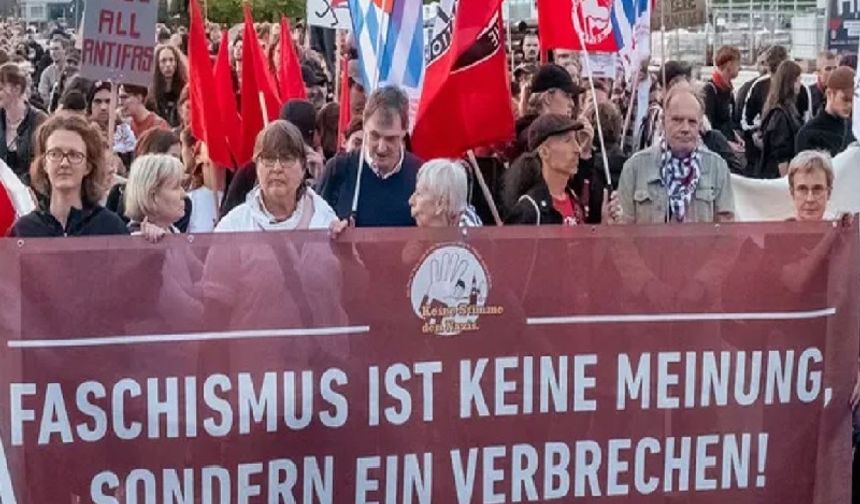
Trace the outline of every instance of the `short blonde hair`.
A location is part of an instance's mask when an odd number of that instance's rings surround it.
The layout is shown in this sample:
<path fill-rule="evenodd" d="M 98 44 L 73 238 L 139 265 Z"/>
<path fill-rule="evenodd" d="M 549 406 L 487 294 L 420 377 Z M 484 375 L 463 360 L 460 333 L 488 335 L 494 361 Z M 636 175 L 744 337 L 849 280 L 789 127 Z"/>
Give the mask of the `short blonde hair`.
<path fill-rule="evenodd" d="M 823 171 L 826 178 L 828 192 L 832 191 L 834 178 L 834 174 L 831 157 L 827 152 L 812 150 L 806 150 L 797 154 L 791 161 L 787 172 L 790 192 L 794 193 L 794 177 L 799 172 L 806 173 L 810 173 L 817 170 Z"/>
<path fill-rule="evenodd" d="M 184 168 L 181 162 L 173 156 L 162 154 L 152 154 L 139 157 L 132 163 L 125 191 L 125 210 L 126 216 L 135 221 L 141 222 L 145 217 L 155 214 L 157 210 L 155 200 L 156 194 L 165 186 L 175 180 L 181 181 L 184 172 Z"/>
<path fill-rule="evenodd" d="M 460 162 L 447 159 L 436 159 L 427 162 L 421 167 L 418 173 L 416 185 L 425 184 L 429 191 L 442 200 L 447 207 L 448 215 L 456 220 L 466 209 L 467 203 L 468 181 L 466 171 Z"/>

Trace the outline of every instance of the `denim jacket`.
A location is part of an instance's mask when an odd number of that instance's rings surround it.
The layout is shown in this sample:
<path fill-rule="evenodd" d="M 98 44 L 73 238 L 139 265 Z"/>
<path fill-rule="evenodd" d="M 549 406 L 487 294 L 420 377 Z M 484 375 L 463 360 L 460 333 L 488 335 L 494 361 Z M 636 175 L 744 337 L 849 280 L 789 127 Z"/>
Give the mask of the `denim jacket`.
<path fill-rule="evenodd" d="M 623 217 L 626 223 L 664 223 L 669 222 L 668 194 L 663 185 L 660 172 L 662 160 L 660 146 L 656 145 L 633 155 L 625 164 L 620 178 L 618 190 Z M 715 222 L 719 220 L 734 220 L 734 200 L 729 171 L 726 163 L 721 157 L 702 146 L 700 150 L 701 156 L 701 174 L 684 222 Z"/>

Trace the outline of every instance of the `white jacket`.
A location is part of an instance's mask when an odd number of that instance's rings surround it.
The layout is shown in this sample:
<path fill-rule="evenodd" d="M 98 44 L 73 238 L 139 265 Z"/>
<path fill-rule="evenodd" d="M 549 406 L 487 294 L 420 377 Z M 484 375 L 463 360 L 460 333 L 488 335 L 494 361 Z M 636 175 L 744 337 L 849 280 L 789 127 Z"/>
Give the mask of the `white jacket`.
<path fill-rule="evenodd" d="M 245 203 L 236 207 L 225 216 L 215 227 L 215 232 L 279 231 L 287 230 L 304 229 L 317 230 L 328 229 L 333 220 L 337 220 L 337 216 L 326 201 L 309 188 L 297 205 L 294 214 L 284 221 L 277 222 L 264 206 L 260 188 L 256 187 L 247 195 Z"/>

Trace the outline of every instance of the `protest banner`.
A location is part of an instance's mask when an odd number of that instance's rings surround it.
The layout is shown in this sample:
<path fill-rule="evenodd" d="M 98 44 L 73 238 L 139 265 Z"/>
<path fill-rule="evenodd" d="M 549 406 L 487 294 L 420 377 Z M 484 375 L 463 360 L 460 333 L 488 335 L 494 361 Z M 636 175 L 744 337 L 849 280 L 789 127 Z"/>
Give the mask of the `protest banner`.
<path fill-rule="evenodd" d="M 828 7 L 829 16 L 827 34 L 827 46 L 829 50 L 844 53 L 850 53 L 856 51 L 857 46 L 860 39 L 860 9 L 856 1 L 844 1 L 830 0 Z"/>
<path fill-rule="evenodd" d="M 678 28 L 687 28 L 700 26 L 706 23 L 706 7 L 705 0 L 656 0 L 656 6 L 652 13 L 651 29 L 656 31 L 661 29 L 661 25 L 660 8 L 664 9 L 663 14 L 666 31 Z"/>
<path fill-rule="evenodd" d="M 352 30 L 352 24 L 350 16 L 349 6 L 347 0 L 307 0 L 306 8 L 307 16 L 307 21 L 309 25 L 342 30 Z"/>
<path fill-rule="evenodd" d="M 158 2 L 147 0 L 88 0 L 83 25 L 83 39 L 81 45 L 81 75 L 94 81 L 104 80 L 139 85 L 148 87 L 152 81 Z"/>
<path fill-rule="evenodd" d="M 156 246 L 134 238 L 0 240 L 0 500 L 22 504 L 80 502 L 387 502 L 536 502 L 583 497 L 589 502 L 844 503 L 849 495 L 851 458 L 849 397 L 855 380 L 858 345 L 858 230 L 829 223 L 748 225 L 620 226 L 599 228 L 514 228 L 470 230 L 351 230 L 333 242 L 326 233 L 292 232 L 167 238 Z"/>

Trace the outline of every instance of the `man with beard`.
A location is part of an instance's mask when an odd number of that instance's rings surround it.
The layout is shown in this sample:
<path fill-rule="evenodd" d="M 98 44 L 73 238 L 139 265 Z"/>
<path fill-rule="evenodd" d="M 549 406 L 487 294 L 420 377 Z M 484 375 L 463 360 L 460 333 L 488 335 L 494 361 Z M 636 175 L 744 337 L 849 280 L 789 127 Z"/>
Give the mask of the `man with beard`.
<path fill-rule="evenodd" d="M 540 46 L 539 45 L 539 36 L 535 33 L 526 33 L 521 42 L 521 47 L 523 55 L 524 63 L 538 63 Z"/>

